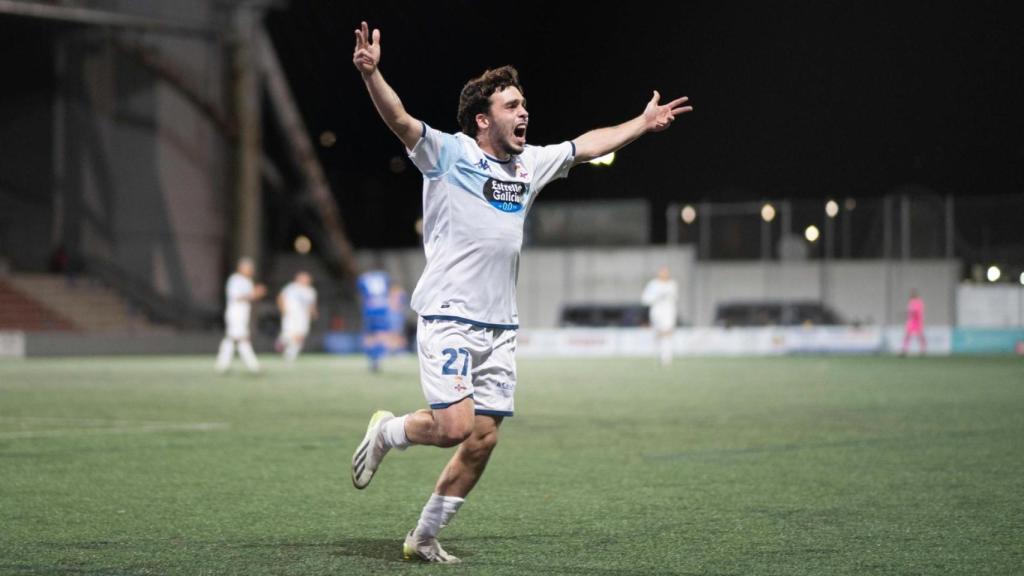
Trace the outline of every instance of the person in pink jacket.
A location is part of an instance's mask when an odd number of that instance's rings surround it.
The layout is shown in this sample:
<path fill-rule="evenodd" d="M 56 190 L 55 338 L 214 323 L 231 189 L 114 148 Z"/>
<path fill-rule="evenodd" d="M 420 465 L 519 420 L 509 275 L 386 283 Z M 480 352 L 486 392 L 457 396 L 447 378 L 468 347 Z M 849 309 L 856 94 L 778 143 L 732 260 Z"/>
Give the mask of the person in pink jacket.
<path fill-rule="evenodd" d="M 916 336 L 919 343 L 920 353 L 924 354 L 926 350 L 926 342 L 923 329 L 924 321 L 924 312 L 925 308 L 923 300 L 919 297 L 916 290 L 912 289 L 910 293 L 910 298 L 907 305 L 907 316 L 905 324 L 905 330 L 902 348 L 902 354 L 906 355 L 909 350 L 910 341 L 912 336 Z"/>

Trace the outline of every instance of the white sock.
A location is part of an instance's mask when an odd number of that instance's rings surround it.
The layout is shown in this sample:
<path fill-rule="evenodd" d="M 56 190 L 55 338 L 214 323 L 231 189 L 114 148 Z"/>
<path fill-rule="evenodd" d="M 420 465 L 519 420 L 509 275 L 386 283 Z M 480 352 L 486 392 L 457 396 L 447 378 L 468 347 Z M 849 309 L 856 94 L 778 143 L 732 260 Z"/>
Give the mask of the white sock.
<path fill-rule="evenodd" d="M 673 344 L 671 336 L 665 336 L 660 341 L 660 360 L 662 365 L 669 365 L 672 361 L 672 348 Z"/>
<path fill-rule="evenodd" d="M 290 362 L 294 361 L 297 357 L 302 347 L 300 343 L 294 340 L 289 340 L 285 348 L 284 355 L 285 360 Z"/>
<path fill-rule="evenodd" d="M 407 437 L 404 426 L 408 415 L 394 418 L 390 420 L 384 425 L 383 434 L 385 444 L 392 448 L 403 450 L 408 447 L 410 443 Z"/>
<path fill-rule="evenodd" d="M 216 364 L 216 370 L 219 372 L 224 372 L 228 370 L 234 353 L 234 341 L 229 338 L 224 338 L 220 344 Z"/>
<path fill-rule="evenodd" d="M 442 497 L 443 505 L 441 527 L 442 529 L 446 527 L 457 512 L 465 500 L 464 498 L 449 496 Z"/>
<path fill-rule="evenodd" d="M 422 510 L 421 515 L 414 533 L 414 539 L 421 541 L 429 540 L 435 538 L 441 529 L 447 525 L 463 503 L 465 499 L 452 496 L 441 496 L 433 493 Z"/>
<path fill-rule="evenodd" d="M 248 369 L 252 372 L 258 372 L 260 368 L 259 362 L 256 357 L 250 342 L 246 340 L 239 343 L 238 348 L 239 354 Z"/>

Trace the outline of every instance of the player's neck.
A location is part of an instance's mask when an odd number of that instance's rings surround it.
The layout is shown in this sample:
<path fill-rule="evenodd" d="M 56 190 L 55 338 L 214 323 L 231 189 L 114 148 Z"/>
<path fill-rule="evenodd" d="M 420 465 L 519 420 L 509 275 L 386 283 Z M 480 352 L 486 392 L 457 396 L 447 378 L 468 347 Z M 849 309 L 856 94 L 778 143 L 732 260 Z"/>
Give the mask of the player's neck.
<path fill-rule="evenodd" d="M 481 135 L 477 136 L 476 141 L 481 150 L 490 157 L 501 162 L 506 162 L 511 159 L 511 154 L 504 152 L 499 152 L 489 140 Z"/>

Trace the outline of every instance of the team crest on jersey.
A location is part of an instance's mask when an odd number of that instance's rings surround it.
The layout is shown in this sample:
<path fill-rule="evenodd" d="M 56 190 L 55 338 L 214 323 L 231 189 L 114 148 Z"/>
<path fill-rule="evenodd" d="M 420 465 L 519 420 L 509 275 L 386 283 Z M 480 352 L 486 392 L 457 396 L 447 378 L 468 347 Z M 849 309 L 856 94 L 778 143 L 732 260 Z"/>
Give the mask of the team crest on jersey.
<path fill-rule="evenodd" d="M 510 182 L 497 180 L 490 178 L 485 182 L 483 190 L 484 196 L 492 206 L 504 212 L 514 213 L 523 209 L 526 195 L 528 191 L 527 184 L 520 182 Z"/>

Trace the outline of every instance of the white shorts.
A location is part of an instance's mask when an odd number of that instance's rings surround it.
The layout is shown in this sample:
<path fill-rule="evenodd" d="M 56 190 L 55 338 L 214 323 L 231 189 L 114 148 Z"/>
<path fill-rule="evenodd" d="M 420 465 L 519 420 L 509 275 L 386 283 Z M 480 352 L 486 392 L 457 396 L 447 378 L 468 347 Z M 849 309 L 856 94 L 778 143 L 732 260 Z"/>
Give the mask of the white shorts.
<path fill-rule="evenodd" d="M 282 320 L 282 335 L 288 338 L 294 338 L 296 337 L 305 338 L 308 334 L 310 326 L 310 321 L 308 317 L 285 315 Z"/>
<path fill-rule="evenodd" d="M 476 414 L 496 416 L 512 416 L 514 411 L 514 394 L 516 383 L 515 355 L 517 330 L 485 327 L 451 320 L 427 319 L 420 317 L 418 324 L 417 338 L 422 391 L 432 409 L 442 409 L 472 396 Z"/>
<path fill-rule="evenodd" d="M 225 314 L 225 320 L 227 337 L 231 339 L 248 339 L 250 335 L 249 330 L 249 315 L 248 311 L 230 311 Z"/>
<path fill-rule="evenodd" d="M 667 313 L 650 313 L 650 322 L 652 327 L 659 332 L 669 332 L 674 330 L 676 326 L 676 320 L 674 311 Z"/>

